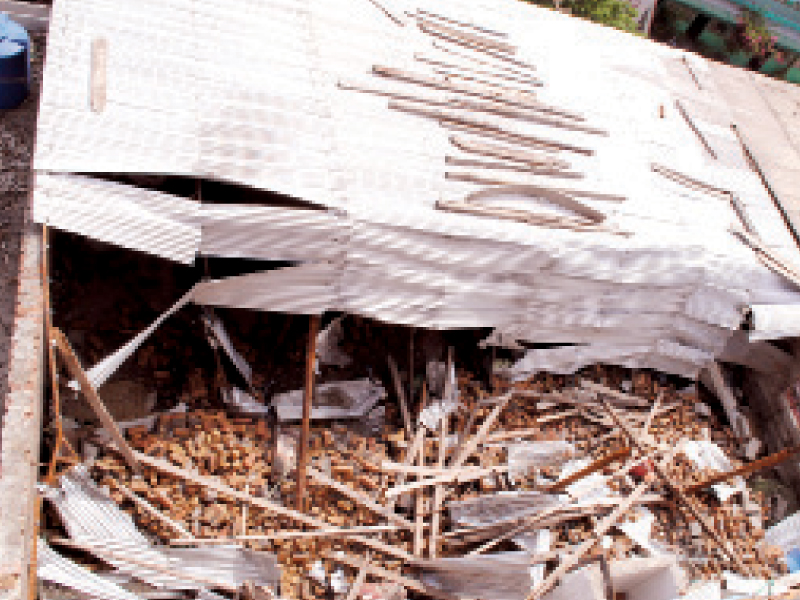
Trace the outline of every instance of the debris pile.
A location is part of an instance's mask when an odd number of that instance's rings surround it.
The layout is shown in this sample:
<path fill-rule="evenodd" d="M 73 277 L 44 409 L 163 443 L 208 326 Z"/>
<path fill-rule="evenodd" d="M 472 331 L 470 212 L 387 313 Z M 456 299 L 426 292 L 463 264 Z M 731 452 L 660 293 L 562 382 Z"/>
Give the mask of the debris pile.
<path fill-rule="evenodd" d="M 634 374 L 622 368 L 590 367 L 579 378 L 541 374 L 517 384 L 495 375 L 489 391 L 466 371 L 455 372 L 451 358 L 444 367 L 431 363 L 420 386 L 407 387 L 405 373 L 389 360 L 397 401 L 383 398 L 381 431 L 366 432 L 359 420 L 316 419 L 320 398 L 315 398 L 304 466 L 299 466 L 300 412 L 283 420 L 271 414 L 239 416 L 221 410 L 181 409 L 122 428 L 139 474 L 100 430 L 91 442 L 88 462 L 65 472 L 88 467 L 93 478 L 150 538 L 165 549 L 240 546 L 275 557 L 281 570 L 280 587 L 269 592 L 291 599 L 393 597 L 554 599 L 571 596 L 585 578 L 595 578 L 617 591 L 627 589 L 627 571 L 652 574 L 654 588 L 646 598 L 671 600 L 705 585 L 769 585 L 772 592 L 789 590 L 784 551 L 764 541 L 765 527 L 774 518 L 766 495 L 748 488 L 743 478 L 765 461 L 743 461 L 740 440 L 693 391 L 676 391 L 674 384 L 645 371 Z M 304 468 L 309 483 L 298 500 L 297 469 Z"/>

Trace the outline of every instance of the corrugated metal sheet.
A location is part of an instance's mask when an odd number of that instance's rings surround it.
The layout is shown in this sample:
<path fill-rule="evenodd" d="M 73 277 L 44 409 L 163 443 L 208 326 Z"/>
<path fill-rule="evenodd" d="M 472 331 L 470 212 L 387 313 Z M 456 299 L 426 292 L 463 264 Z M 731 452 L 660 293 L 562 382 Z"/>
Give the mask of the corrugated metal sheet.
<path fill-rule="evenodd" d="M 800 292 L 767 268 L 728 230 L 740 221 L 728 198 L 681 184 L 653 170 L 654 163 L 737 193 L 756 229 L 772 248 L 800 264 L 800 255 L 758 176 L 750 170 L 728 124 L 734 118 L 703 59 L 693 58 L 693 68 L 708 84 L 701 90 L 687 79 L 682 53 L 614 30 L 512 0 L 419 0 L 394 6 L 408 23 L 401 28 L 370 3 L 350 0 L 238 0 L 222 4 L 204 0 L 61 0 L 54 11 L 35 167 L 52 171 L 177 173 L 218 179 L 288 194 L 330 209 L 314 211 L 271 207 L 198 205 L 158 194 L 43 173 L 34 211 L 58 227 L 187 263 L 198 252 L 223 257 L 300 261 L 300 266 L 199 284 L 194 297 L 197 303 L 306 314 L 339 310 L 406 325 L 437 328 L 492 327 L 497 340 L 584 344 L 577 350 L 532 355 L 518 370 L 575 368 L 593 359 L 691 374 L 721 350 L 751 304 L 800 304 Z M 463 98 L 452 90 L 374 75 L 373 66 L 381 65 L 426 77 L 439 77 L 431 60 L 468 68 L 472 51 L 432 40 L 403 11 L 420 8 L 507 32 L 520 60 L 536 66 L 538 102 L 583 115 L 586 125 L 607 131 L 607 137 L 526 118 L 533 109 L 484 110 L 474 94 L 467 110 L 451 102 Z M 532 185 L 570 194 L 604 217 L 603 226 L 614 233 L 557 229 L 439 210 L 436 202 L 462 200 L 495 185 L 491 180 L 521 185 L 494 202 L 507 208 L 564 215 L 530 191 Z M 588 150 L 582 153 L 549 151 L 582 176 L 574 180 L 517 169 L 463 166 L 463 160 L 485 159 L 466 150 L 463 140 L 530 150 L 530 136 Z M 109 86 L 106 110 L 94 114 L 88 104 L 88 44 L 99 35 L 109 41 Z M 718 156 L 713 160 L 675 105 L 678 99 Z M 491 127 L 506 132 L 504 141 L 484 137 Z M 404 110 L 393 104 L 385 94 L 403 95 Z M 113 234 L 125 224 L 138 225 L 117 240 Z M 496 71 L 506 63 L 480 55 Z M 77 207 L 77 190 L 89 198 L 85 208 Z M 464 126 L 464 119 L 481 122 L 481 128 Z"/>
<path fill-rule="evenodd" d="M 83 596 L 100 600 L 141 600 L 138 596 L 111 582 L 93 573 L 87 569 L 60 555 L 47 544 L 42 538 L 37 541 L 37 576 L 41 580 L 69 588 L 78 592 Z"/>
<path fill-rule="evenodd" d="M 126 186 L 81 176 L 37 173 L 34 190 L 33 213 L 34 221 L 112 244 L 149 253 L 185 264 L 193 264 L 200 243 L 200 228 L 192 222 L 196 217 L 199 207 L 198 203 L 130 186 Z"/>
<path fill-rule="evenodd" d="M 197 589 L 205 587 L 192 579 L 185 580 L 127 562 L 119 558 L 129 556 L 139 561 L 166 567 L 177 573 L 217 582 L 222 586 L 237 588 L 247 580 L 274 586 L 279 577 L 275 556 L 264 553 L 255 553 L 238 546 L 221 547 L 212 549 L 172 549 L 155 547 L 139 532 L 131 518 L 120 510 L 108 494 L 94 483 L 84 465 L 78 465 L 62 475 L 59 488 L 42 488 L 43 494 L 55 507 L 71 539 L 95 549 L 97 555 L 120 571 L 154 586 L 179 589 Z"/>
<path fill-rule="evenodd" d="M 268 260 L 312 261 L 342 258 L 352 225 L 350 220 L 327 212 L 308 210 L 297 210 L 269 207 L 205 204 L 200 211 L 202 238 L 200 252 L 205 255 L 233 258 L 246 258 Z"/>

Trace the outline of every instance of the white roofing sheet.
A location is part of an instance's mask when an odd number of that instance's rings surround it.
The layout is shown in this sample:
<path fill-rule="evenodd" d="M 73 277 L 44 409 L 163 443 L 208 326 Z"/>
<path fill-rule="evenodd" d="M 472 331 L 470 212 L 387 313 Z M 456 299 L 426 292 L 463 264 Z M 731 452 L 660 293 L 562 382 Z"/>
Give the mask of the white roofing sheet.
<path fill-rule="evenodd" d="M 59 0 L 53 12 L 35 162 L 40 179 L 34 201 L 38 221 L 186 263 L 197 253 L 226 257 L 297 261 L 307 264 L 200 284 L 193 298 L 199 303 L 301 313 L 343 310 L 397 323 L 437 328 L 494 327 L 500 338 L 590 345 L 579 354 L 589 360 L 604 352 L 628 363 L 687 373 L 720 351 L 750 304 L 800 304 L 800 291 L 766 268 L 729 230 L 742 225 L 728 198 L 682 185 L 654 171 L 654 163 L 736 193 L 765 244 L 800 264 L 800 253 L 757 175 L 748 168 L 730 125 L 733 119 L 702 58 L 691 59 L 702 89 L 689 77 L 682 53 L 627 34 L 514 0 L 389 0 L 382 2 L 404 25 L 400 26 L 367 0 L 236 0 L 222 4 L 204 0 Z M 218 179 L 295 196 L 328 209 L 318 211 L 260 206 L 207 205 L 56 173 L 171 173 Z M 598 229 L 577 231 L 441 210 L 436 203 L 464 202 L 501 184 L 514 185 L 480 206 L 535 214 L 539 218 L 576 216 L 544 199 L 556 189 L 604 217 Z M 419 9 L 506 33 L 505 37 L 478 35 L 517 48 L 512 58 L 499 58 L 427 34 L 423 28 L 443 21 L 429 14 L 418 21 L 410 14 Z M 89 100 L 90 44 L 97 37 L 109 41 L 107 104 L 102 112 L 92 112 Z M 475 152 L 478 144 L 564 162 L 577 179 Z M 607 132 L 607 136 L 576 129 L 576 120 L 533 107 L 533 101 L 583 117 L 579 124 Z M 556 368 L 552 355 L 532 357 Z M 543 149 L 536 139 L 561 145 Z M 695 129 L 715 151 L 713 159 Z M 496 95 L 498 85 L 517 89 Z"/>
<path fill-rule="evenodd" d="M 138 250 L 185 264 L 193 264 L 200 244 L 200 227 L 192 222 L 196 217 L 199 207 L 198 203 L 143 189 L 75 175 L 41 173 L 36 174 L 36 184 L 34 189 L 33 216 L 35 222 L 134 250 Z"/>

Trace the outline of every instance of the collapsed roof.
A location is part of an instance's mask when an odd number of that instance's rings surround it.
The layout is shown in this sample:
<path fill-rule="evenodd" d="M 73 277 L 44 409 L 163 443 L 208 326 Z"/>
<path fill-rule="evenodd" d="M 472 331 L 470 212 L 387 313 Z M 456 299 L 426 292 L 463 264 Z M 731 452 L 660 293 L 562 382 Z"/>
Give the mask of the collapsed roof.
<path fill-rule="evenodd" d="M 34 218 L 40 223 L 189 265 L 202 256 L 297 262 L 294 266 L 198 283 L 190 295 L 199 304 L 309 314 L 340 310 L 389 322 L 429 328 L 494 328 L 487 344 L 582 344 L 581 349 L 531 352 L 519 375 L 540 369 L 572 370 L 597 360 L 691 376 L 721 352 L 753 306 L 758 339 L 796 335 L 800 300 L 793 264 L 800 261 L 795 239 L 758 174 L 751 170 L 718 83 L 721 72 L 700 59 L 627 34 L 513 0 L 427 2 L 354 0 L 241 2 L 61 0 L 54 7 L 37 137 Z M 103 174 L 163 174 L 217 180 L 287 195 L 309 203 L 307 208 L 212 203 L 100 179 Z"/>

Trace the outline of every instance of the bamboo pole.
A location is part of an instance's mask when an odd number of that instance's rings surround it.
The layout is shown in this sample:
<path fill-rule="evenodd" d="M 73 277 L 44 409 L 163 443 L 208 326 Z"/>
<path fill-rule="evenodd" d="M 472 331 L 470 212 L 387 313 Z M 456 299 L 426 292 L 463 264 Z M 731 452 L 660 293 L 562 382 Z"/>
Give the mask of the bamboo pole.
<path fill-rule="evenodd" d="M 316 340 L 321 318 L 317 315 L 311 315 L 309 321 L 309 329 L 306 352 L 305 389 L 303 401 L 301 432 L 297 460 L 297 473 L 295 506 L 298 511 L 304 511 L 306 490 L 307 476 L 306 472 L 308 460 L 308 450 L 310 439 L 310 418 L 313 396 L 315 358 L 316 354 Z"/>

